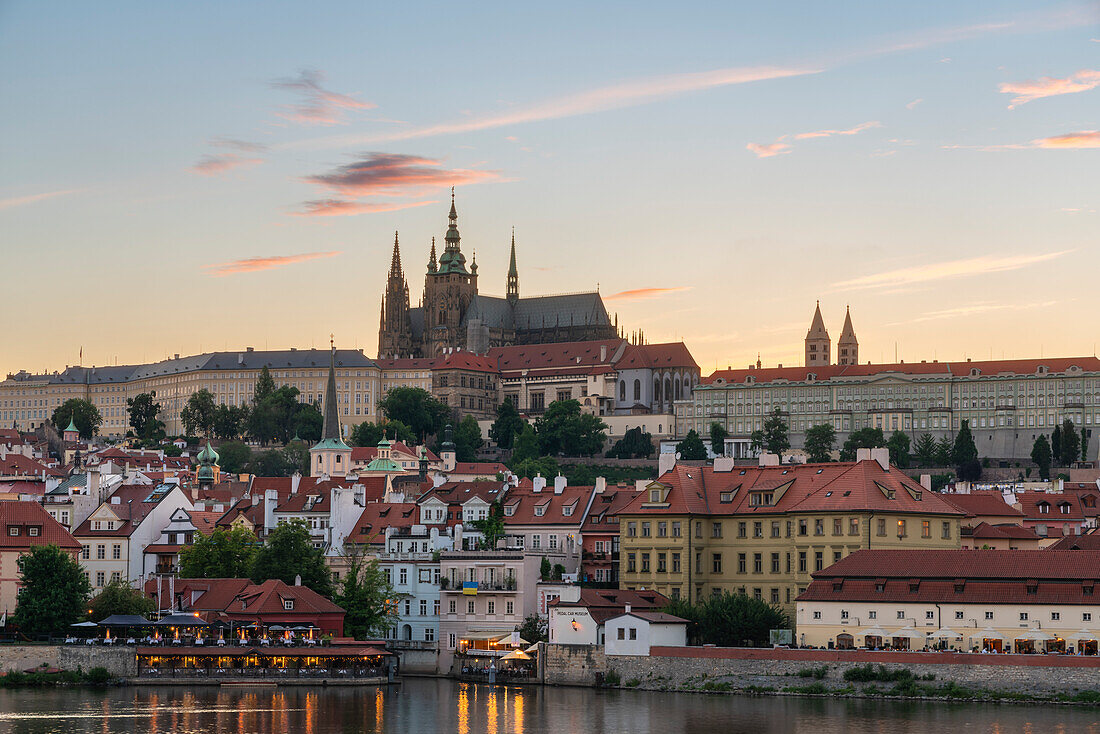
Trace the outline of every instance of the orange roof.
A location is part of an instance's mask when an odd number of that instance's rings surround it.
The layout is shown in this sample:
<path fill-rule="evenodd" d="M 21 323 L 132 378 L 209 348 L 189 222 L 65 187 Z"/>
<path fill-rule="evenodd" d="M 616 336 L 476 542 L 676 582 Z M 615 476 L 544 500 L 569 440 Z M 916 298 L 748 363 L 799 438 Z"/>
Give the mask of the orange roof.
<path fill-rule="evenodd" d="M 413 503 L 385 503 L 377 502 L 366 505 L 353 531 L 349 534 L 348 542 L 364 544 L 377 543 L 383 543 L 385 539 L 385 530 L 390 527 L 399 528 L 408 528 L 418 523 L 417 505 Z"/>
<path fill-rule="evenodd" d="M 496 358 L 475 354 L 465 351 L 454 351 L 432 365 L 432 370 L 448 370 L 453 369 L 482 372 L 497 373 L 499 370 Z"/>
<path fill-rule="evenodd" d="M 699 368 L 683 341 L 671 343 L 634 345 L 627 346 L 622 356 L 615 364 L 616 369 L 658 368 L 669 367 L 686 367 Z"/>
<path fill-rule="evenodd" d="M 532 488 L 524 488 L 518 487 L 510 490 L 503 501 L 505 526 L 530 525 L 580 525 L 594 488 L 590 486 L 565 487 L 560 494 L 555 493 L 551 485 L 539 492 L 534 492 Z M 568 510 L 570 515 L 564 514 Z"/>
<path fill-rule="evenodd" d="M 57 521 L 48 514 L 37 502 L 21 501 L 0 502 L 0 547 L 8 549 L 22 549 L 42 545 L 55 545 L 65 549 L 76 550 L 81 548 L 81 544 Z M 30 535 L 28 529 L 32 527 L 38 528 L 37 535 Z M 11 528 L 19 528 L 17 535 L 11 535 Z"/>
<path fill-rule="evenodd" d="M 939 495 L 946 501 L 966 513 L 969 517 L 984 516 L 1007 517 L 1023 517 L 1024 513 L 1005 502 L 1000 492 L 988 491 L 981 491 L 965 494 L 952 494 L 946 493 Z"/>

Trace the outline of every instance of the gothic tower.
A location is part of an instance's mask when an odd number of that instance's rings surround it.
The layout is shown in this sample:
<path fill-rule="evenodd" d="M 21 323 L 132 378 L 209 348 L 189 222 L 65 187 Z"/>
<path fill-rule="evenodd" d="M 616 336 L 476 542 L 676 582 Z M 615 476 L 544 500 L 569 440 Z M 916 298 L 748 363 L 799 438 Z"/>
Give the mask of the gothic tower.
<path fill-rule="evenodd" d="M 380 320 L 378 358 L 400 358 L 413 356 L 412 328 L 409 310 L 409 288 L 402 269 L 397 232 L 395 236 L 392 258 L 386 289 L 382 299 Z"/>
<path fill-rule="evenodd" d="M 518 272 L 517 268 L 514 231 L 513 227 L 511 243 L 510 262 L 507 275 L 506 294 L 506 298 L 509 303 L 514 305 L 519 299 Z"/>
<path fill-rule="evenodd" d="M 457 225 L 457 215 L 452 187 L 452 202 L 448 217 L 449 224 L 445 237 L 445 248 L 436 266 L 434 244 L 425 280 L 423 304 L 424 316 L 424 357 L 439 356 L 445 347 L 459 347 L 465 345 L 465 334 L 460 326 L 471 300 L 477 293 L 477 279 L 476 264 L 467 271 L 465 258 L 460 249 L 460 236 Z"/>
<path fill-rule="evenodd" d="M 858 364 L 858 342 L 855 334 L 850 315 L 850 310 L 846 308 L 846 315 L 841 334 L 838 341 L 838 352 L 837 365 L 854 365 Z"/>
<path fill-rule="evenodd" d="M 831 364 L 830 351 L 831 340 L 825 327 L 818 302 L 810 328 L 805 339 L 805 366 L 819 366 Z"/>
<path fill-rule="evenodd" d="M 310 449 L 311 476 L 316 477 L 326 475 L 331 478 L 347 476 L 351 468 L 351 449 L 342 439 L 339 418 L 338 393 L 335 375 L 335 346 L 330 344 L 330 366 L 323 399 L 323 426 L 321 440 Z"/>

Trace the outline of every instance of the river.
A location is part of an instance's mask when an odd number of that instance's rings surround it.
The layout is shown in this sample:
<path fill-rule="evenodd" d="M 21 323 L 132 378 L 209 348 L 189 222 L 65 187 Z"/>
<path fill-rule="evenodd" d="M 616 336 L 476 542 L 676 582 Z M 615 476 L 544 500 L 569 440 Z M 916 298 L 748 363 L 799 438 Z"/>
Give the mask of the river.
<path fill-rule="evenodd" d="M 282 734 L 329 734 L 355 732 L 494 734 L 690 732 L 694 734 L 724 734 L 728 732 L 832 734 L 883 734 L 953 732 L 1011 734 L 1015 732 L 1100 732 L 1100 708 L 801 698 L 593 690 L 580 688 L 494 687 L 415 677 L 391 688 L 232 688 L 126 687 L 101 690 L 82 689 L 0 690 L 0 734 L 74 734 L 78 732 L 158 732 L 236 734 L 273 731 Z"/>

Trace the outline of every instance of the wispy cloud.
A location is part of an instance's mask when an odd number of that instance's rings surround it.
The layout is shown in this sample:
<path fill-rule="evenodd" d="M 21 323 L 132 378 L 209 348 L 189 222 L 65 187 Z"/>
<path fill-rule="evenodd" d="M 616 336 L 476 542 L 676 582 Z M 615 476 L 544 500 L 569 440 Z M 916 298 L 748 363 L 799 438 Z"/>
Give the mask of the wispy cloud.
<path fill-rule="evenodd" d="M 912 110 L 924 101 L 923 98 L 919 98 L 910 102 L 905 105 L 907 109 Z"/>
<path fill-rule="evenodd" d="M 42 193 L 4 199 L 0 199 L 0 210 L 23 206 L 63 196 L 79 193 L 82 189 L 69 189 Z"/>
<path fill-rule="evenodd" d="M 233 153 L 225 153 L 221 154 L 207 154 L 189 169 L 198 174 L 209 176 L 218 175 L 238 168 L 255 166 L 263 163 L 263 158 L 241 156 Z"/>
<path fill-rule="evenodd" d="M 471 169 L 445 169 L 439 160 L 414 155 L 379 153 L 368 153 L 353 162 L 340 167 L 329 173 L 306 177 L 306 181 L 338 192 L 345 197 L 362 197 L 379 195 L 418 196 L 427 189 L 502 180 L 497 171 Z"/>
<path fill-rule="evenodd" d="M 614 300 L 631 301 L 651 299 L 664 296 L 673 293 L 686 291 L 691 289 L 690 287 L 644 288 L 628 290 L 605 296 L 603 300 Z"/>
<path fill-rule="evenodd" d="M 265 144 L 234 138 L 220 136 L 213 138 L 209 141 L 212 146 L 224 148 L 228 148 L 240 151 L 255 153 L 266 151 L 268 147 Z"/>
<path fill-rule="evenodd" d="M 802 140 L 840 136 L 851 136 L 872 128 L 882 127 L 879 121 L 868 121 L 847 129 L 826 129 L 802 133 L 781 135 L 774 143 L 747 143 L 746 148 L 756 154 L 758 158 L 764 158 L 790 152 L 792 146 L 786 140 Z"/>
<path fill-rule="evenodd" d="M 299 124 L 320 125 L 346 124 L 345 116 L 348 110 L 375 108 L 375 104 L 358 100 L 350 96 L 325 89 L 322 85 L 325 76 L 319 70 L 303 69 L 297 77 L 277 80 L 271 83 L 275 88 L 292 92 L 299 96 L 299 103 L 285 107 L 279 114 L 280 117 Z"/>
<path fill-rule="evenodd" d="M 1018 143 L 983 145 L 964 145 L 956 144 L 940 146 L 945 149 L 953 149 L 974 150 L 986 152 L 997 152 L 1015 150 L 1044 149 L 1089 149 L 1100 148 L 1100 131 L 1091 130 L 1073 132 L 1055 136 L 1037 139 L 1025 144 Z"/>
<path fill-rule="evenodd" d="M 927 312 L 914 318 L 885 324 L 886 327 L 971 316 L 978 314 L 994 312 L 1012 312 L 1029 311 L 1058 305 L 1059 301 L 1047 300 L 1049 301 L 1021 303 L 1017 302 L 1001 303 L 988 301 L 978 302 L 962 306 Z"/>
<path fill-rule="evenodd" d="M 230 275 L 267 270 L 316 259 L 329 258 L 342 254 L 342 251 L 327 251 L 281 256 L 264 256 L 248 258 L 203 266 L 204 270 L 214 277 L 222 277 Z"/>
<path fill-rule="evenodd" d="M 302 210 L 293 212 L 293 216 L 313 217 L 349 216 L 370 213 L 388 212 L 418 207 L 436 203 L 438 201 L 425 201 L 405 203 L 392 203 L 360 202 L 341 199 L 330 198 L 305 202 Z"/>
<path fill-rule="evenodd" d="M 998 88 L 1001 93 L 1017 95 L 1012 99 L 1008 109 L 1014 109 L 1033 100 L 1054 96 L 1078 93 L 1088 91 L 1100 86 L 1100 71 L 1087 69 L 1083 69 L 1065 78 L 1045 77 L 1029 81 L 1001 83 Z"/>
<path fill-rule="evenodd" d="M 982 256 L 935 263 L 887 271 L 838 282 L 831 287 L 832 291 L 888 288 L 896 288 L 949 279 L 1017 270 L 1028 266 L 1055 259 L 1070 253 L 1072 249 L 1031 255 L 999 256 Z"/>

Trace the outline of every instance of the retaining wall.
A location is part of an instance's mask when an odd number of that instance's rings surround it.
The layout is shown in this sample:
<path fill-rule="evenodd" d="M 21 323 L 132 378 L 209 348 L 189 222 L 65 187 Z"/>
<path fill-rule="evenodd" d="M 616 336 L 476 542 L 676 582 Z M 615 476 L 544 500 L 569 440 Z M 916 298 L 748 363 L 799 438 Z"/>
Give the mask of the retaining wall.
<path fill-rule="evenodd" d="M 115 677 L 127 677 L 136 676 L 137 672 L 134 648 L 75 645 L 0 645 L 0 673 L 12 670 L 20 671 L 43 666 L 59 668 L 63 670 L 72 670 L 83 669 L 85 672 L 94 667 L 104 667 Z"/>

